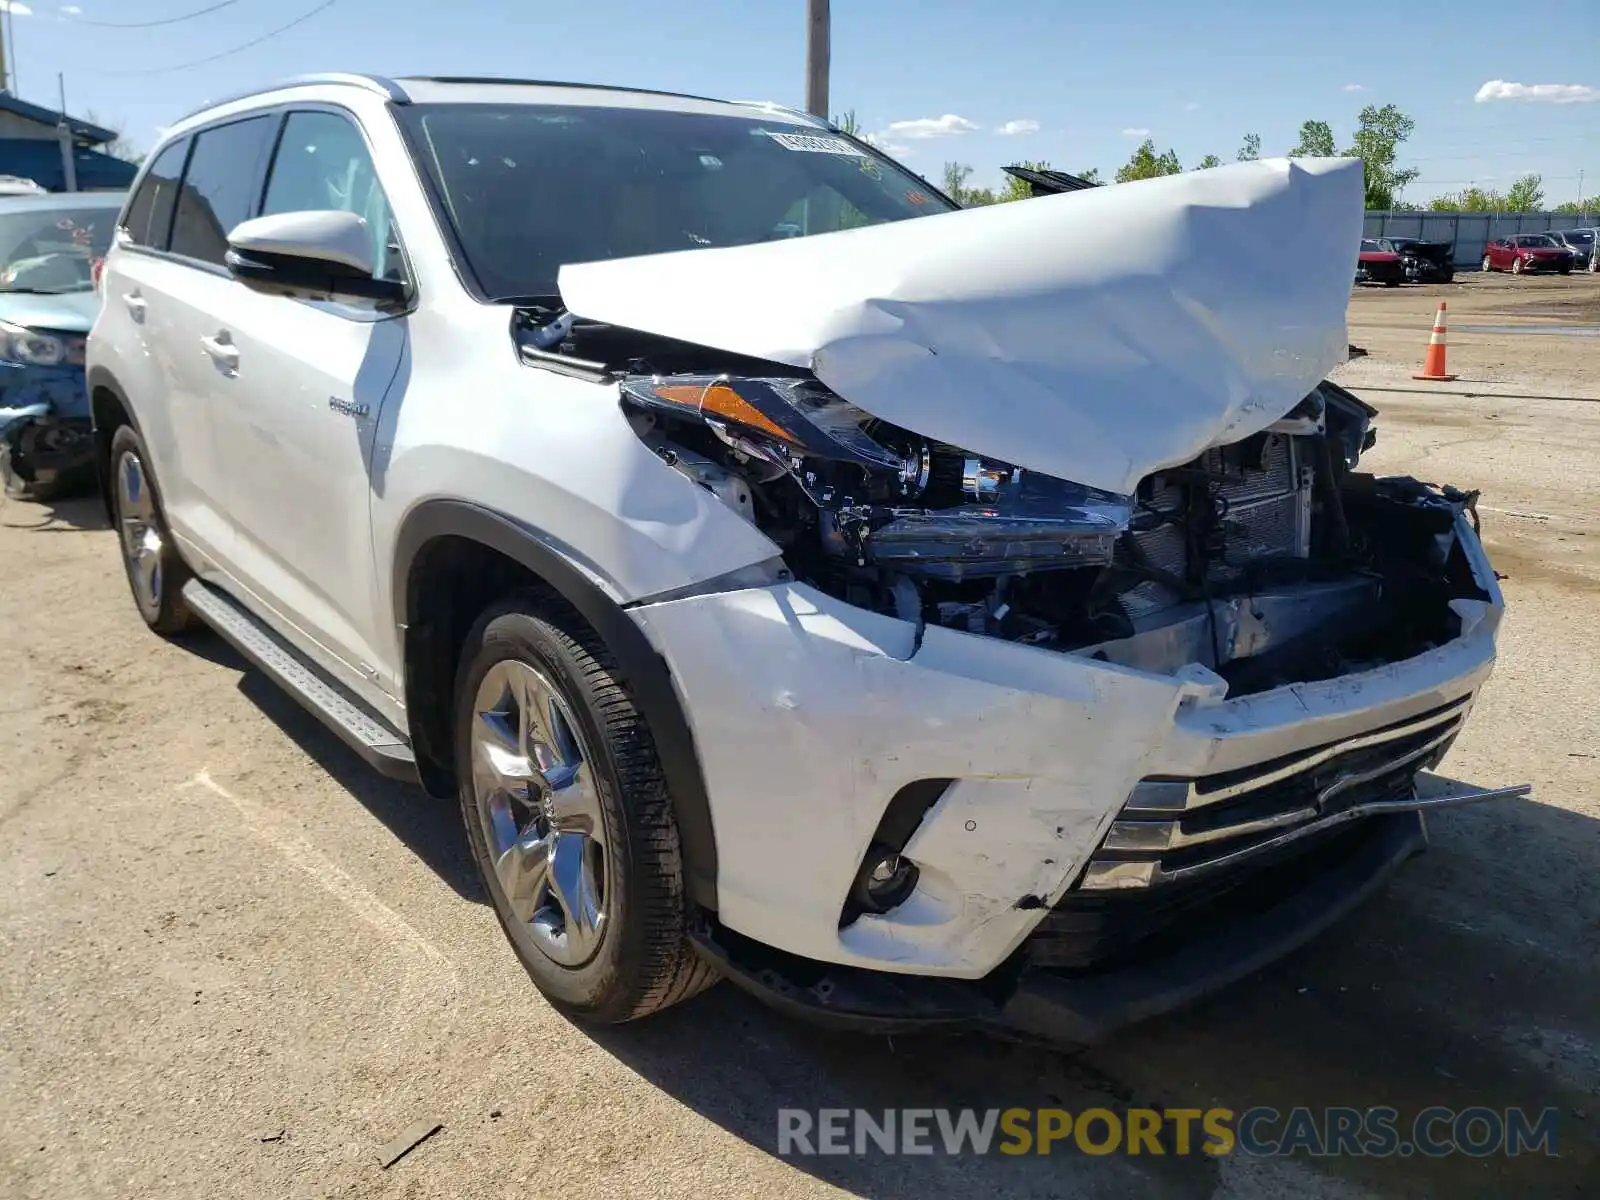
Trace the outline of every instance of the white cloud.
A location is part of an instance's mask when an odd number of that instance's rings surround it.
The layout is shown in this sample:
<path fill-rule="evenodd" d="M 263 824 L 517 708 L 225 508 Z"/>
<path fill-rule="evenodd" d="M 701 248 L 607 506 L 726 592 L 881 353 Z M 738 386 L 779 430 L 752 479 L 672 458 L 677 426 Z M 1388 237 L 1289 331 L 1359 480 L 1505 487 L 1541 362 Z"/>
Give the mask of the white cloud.
<path fill-rule="evenodd" d="M 19 16 L 27 16 L 32 15 L 32 10 L 28 5 L 17 0 L 0 0 L 0 13 L 8 13 Z"/>
<path fill-rule="evenodd" d="M 1121 130 L 1121 134 L 1128 137 L 1144 138 L 1150 135 L 1151 131 L 1149 128 L 1139 127 L 1126 127 Z"/>
<path fill-rule="evenodd" d="M 1345 92 L 1361 92 L 1367 90 L 1365 85 L 1357 83 L 1346 83 L 1342 89 Z"/>
<path fill-rule="evenodd" d="M 909 139 L 928 139 L 963 134 L 975 131 L 980 127 L 975 123 L 953 113 L 934 118 L 923 118 L 890 122 L 882 134 L 886 137 Z"/>
<path fill-rule="evenodd" d="M 1479 103 L 1501 100 L 1520 100 L 1561 104 L 1600 101 L 1600 87 L 1575 84 L 1525 84 L 1500 80 L 1492 80 L 1483 84 L 1473 98 Z"/>
<path fill-rule="evenodd" d="M 78 5 L 70 4 L 60 6 L 60 13 L 66 16 L 80 16 L 83 10 Z"/>
<path fill-rule="evenodd" d="M 1198 110 L 1201 105 L 1197 102 L 1189 102 L 1184 105 L 1184 110 L 1192 112 Z"/>
<path fill-rule="evenodd" d="M 994 129 L 996 133 L 1003 136 L 1010 136 L 1037 133 L 1040 128 L 1040 122 L 1030 119 L 1012 119 Z"/>

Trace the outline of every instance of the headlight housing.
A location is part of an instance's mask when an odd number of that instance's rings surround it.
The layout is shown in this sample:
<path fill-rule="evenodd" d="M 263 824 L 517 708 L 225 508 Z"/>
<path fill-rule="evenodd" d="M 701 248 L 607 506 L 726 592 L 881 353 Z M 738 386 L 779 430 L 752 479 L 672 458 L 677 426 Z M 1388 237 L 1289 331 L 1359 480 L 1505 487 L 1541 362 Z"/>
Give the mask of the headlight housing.
<path fill-rule="evenodd" d="M 32 329 L 0 321 L 0 360 L 23 365 L 36 366 L 82 365 L 85 339 L 82 335 L 64 334 Z"/>

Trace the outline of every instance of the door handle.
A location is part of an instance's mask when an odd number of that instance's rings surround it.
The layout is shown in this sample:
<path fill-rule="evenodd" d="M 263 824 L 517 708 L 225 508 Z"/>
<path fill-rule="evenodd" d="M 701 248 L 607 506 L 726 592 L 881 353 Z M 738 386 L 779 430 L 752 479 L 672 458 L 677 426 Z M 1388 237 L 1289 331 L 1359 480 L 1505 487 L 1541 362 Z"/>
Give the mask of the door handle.
<path fill-rule="evenodd" d="M 129 293 L 124 293 L 122 298 L 132 318 L 136 322 L 142 323 L 145 317 L 148 302 L 136 291 Z"/>
<path fill-rule="evenodd" d="M 231 341 L 231 337 L 225 330 L 220 332 L 214 337 L 204 337 L 200 339 L 202 346 L 218 368 L 223 374 L 230 377 L 236 375 L 240 356 L 238 349 Z"/>

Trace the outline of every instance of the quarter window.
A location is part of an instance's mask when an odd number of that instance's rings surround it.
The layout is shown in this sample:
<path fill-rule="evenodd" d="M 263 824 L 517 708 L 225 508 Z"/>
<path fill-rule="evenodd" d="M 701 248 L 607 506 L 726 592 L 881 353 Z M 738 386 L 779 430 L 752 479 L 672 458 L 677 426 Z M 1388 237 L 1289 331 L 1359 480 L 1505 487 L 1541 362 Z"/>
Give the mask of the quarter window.
<path fill-rule="evenodd" d="M 261 168 L 273 127 L 273 118 L 260 116 L 231 123 L 198 133 L 179 197 L 170 246 L 171 252 L 222 266 L 229 232 L 237 225 L 252 216 Z"/>
<path fill-rule="evenodd" d="M 145 175 L 129 206 L 123 225 L 135 244 L 163 250 L 167 247 L 177 193 L 190 142 L 185 138 L 168 146 L 158 155 Z"/>
<path fill-rule="evenodd" d="M 265 192 L 261 215 L 303 211 L 340 211 L 358 214 L 366 221 L 372 242 L 376 279 L 402 280 L 400 251 L 391 213 L 360 130 L 346 117 L 323 111 L 292 112 L 285 122 Z"/>

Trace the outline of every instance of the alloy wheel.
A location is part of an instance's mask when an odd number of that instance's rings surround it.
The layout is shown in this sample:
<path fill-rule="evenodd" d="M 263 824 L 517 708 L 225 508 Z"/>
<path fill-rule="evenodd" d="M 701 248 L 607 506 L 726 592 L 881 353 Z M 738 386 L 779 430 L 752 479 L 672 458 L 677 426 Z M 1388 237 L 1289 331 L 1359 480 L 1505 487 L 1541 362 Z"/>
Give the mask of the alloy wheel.
<path fill-rule="evenodd" d="M 126 568 L 136 596 L 141 605 L 153 608 L 159 606 L 161 599 L 164 542 L 160 529 L 153 495 L 143 463 L 137 454 L 129 452 L 122 455 L 117 464 L 117 512 L 120 536 Z"/>
<path fill-rule="evenodd" d="M 569 706 L 551 682 L 532 665 L 510 658 L 492 666 L 479 685 L 474 701 L 470 748 L 475 807 L 498 885 L 516 927 L 546 956 L 564 967 L 579 967 L 594 957 L 606 932 L 608 916 L 606 836 L 594 768 Z"/>

